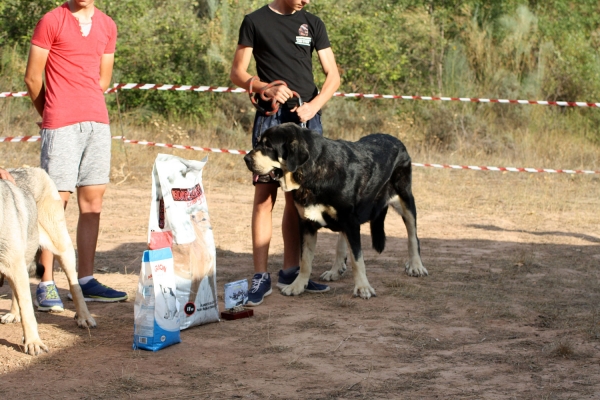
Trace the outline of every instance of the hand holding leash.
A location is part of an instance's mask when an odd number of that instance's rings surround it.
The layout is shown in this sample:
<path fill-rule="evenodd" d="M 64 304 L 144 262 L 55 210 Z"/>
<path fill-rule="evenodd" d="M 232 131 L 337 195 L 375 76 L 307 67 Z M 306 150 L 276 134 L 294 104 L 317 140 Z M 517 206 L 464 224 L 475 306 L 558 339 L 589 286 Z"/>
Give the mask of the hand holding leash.
<path fill-rule="evenodd" d="M 295 97 L 300 99 L 300 106 L 302 104 L 300 97 L 296 92 L 289 89 L 284 81 L 278 80 L 271 82 L 257 92 L 263 101 L 271 101 L 271 111 L 267 111 L 260 106 L 253 93 L 253 87 L 254 81 L 260 81 L 257 76 L 253 76 L 250 80 L 248 93 L 251 101 L 255 108 L 262 113 L 268 116 L 273 115 L 279 110 L 279 105 L 285 103 L 290 98 Z"/>
<path fill-rule="evenodd" d="M 310 120 L 316 115 L 317 111 L 314 110 L 314 106 L 309 103 L 303 103 L 300 99 L 298 106 L 291 110 L 296 112 L 299 118 L 303 125 L 304 127 L 306 123 L 306 121 Z"/>
<path fill-rule="evenodd" d="M 304 105 L 304 104 L 301 98 L 298 94 L 294 92 L 295 93 L 298 100 L 298 105 L 291 109 L 292 112 L 296 111 L 296 113 L 298 109 Z M 306 122 L 302 121 L 302 119 L 299 114 L 298 114 L 300 121 L 301 121 L 300 126 L 304 128 L 306 128 Z M 308 102 L 307 105 L 308 107 Z"/>

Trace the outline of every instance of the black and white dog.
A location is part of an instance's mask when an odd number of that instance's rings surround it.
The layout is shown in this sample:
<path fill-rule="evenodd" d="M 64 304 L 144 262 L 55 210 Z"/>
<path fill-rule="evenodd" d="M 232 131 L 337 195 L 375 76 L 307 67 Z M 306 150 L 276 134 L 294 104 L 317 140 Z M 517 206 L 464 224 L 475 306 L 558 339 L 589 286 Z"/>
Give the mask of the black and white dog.
<path fill-rule="evenodd" d="M 278 180 L 284 191 L 292 191 L 295 204 L 301 218 L 302 252 L 299 274 L 293 283 L 282 290 L 285 295 L 297 295 L 303 292 L 311 274 L 317 231 L 323 226 L 340 233 L 337 246 L 336 259 L 331 269 L 321 275 L 322 280 L 337 280 L 345 270 L 346 246 L 350 247 L 350 258 L 355 285 L 354 295 L 367 299 L 376 294 L 367 279 L 360 238 L 360 224 L 370 221 L 373 248 L 380 253 L 384 250 L 385 244 L 384 220 L 390 204 L 402 217 L 408 233 L 409 260 L 404 267 L 410 276 L 424 276 L 429 274 L 422 263 L 416 228 L 416 208 L 411 189 L 411 160 L 404 145 L 398 139 L 386 134 L 371 134 L 355 142 L 327 139 L 316 133 L 292 123 L 288 123 L 265 130 L 255 149 L 245 156 L 246 165 L 254 174 L 269 175 Z"/>

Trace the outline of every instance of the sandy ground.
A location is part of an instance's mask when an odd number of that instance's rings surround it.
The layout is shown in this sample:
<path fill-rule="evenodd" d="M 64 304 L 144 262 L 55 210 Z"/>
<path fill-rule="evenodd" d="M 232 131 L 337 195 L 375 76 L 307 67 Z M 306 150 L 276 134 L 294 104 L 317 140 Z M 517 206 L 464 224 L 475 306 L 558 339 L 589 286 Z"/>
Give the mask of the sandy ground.
<path fill-rule="evenodd" d="M 22 336 L 21 325 L 0 325 L 0 392 L 4 398 L 129 399 L 179 398 L 218 399 L 405 399 L 409 398 L 564 399 L 600 398 L 600 183 L 598 177 L 551 177 L 465 171 L 415 171 L 415 192 L 423 260 L 431 276 L 411 279 L 402 271 L 407 254 L 406 233 L 400 217 L 391 211 L 386 221 L 387 247 L 381 255 L 371 250 L 368 226 L 362 231 L 368 277 L 378 296 L 367 300 L 352 297 L 353 284 L 351 274 L 332 284 L 330 293 L 285 297 L 275 289 L 251 318 L 210 324 L 182 331 L 182 342 L 155 353 L 132 350 L 133 307 L 142 253 L 146 246 L 146 233 L 150 198 L 150 183 L 111 185 L 107 191 L 96 264 L 97 278 L 104 283 L 129 293 L 130 301 L 115 304 L 87 303 L 99 326 L 89 332 L 75 326 L 73 303 L 67 300 L 67 283 L 62 271 L 54 274 L 67 309 L 61 314 L 36 313 L 41 337 L 50 348 L 50 353 L 35 358 L 24 354 L 19 346 Z M 252 276 L 250 228 L 252 189 L 248 183 L 207 181 L 205 185 L 217 249 L 217 274 L 221 311 L 223 284 Z M 332 267 L 336 236 L 327 230 L 320 231 L 312 278 Z M 282 266 L 282 243 L 280 235 L 273 237 L 269 270 L 275 274 Z M 9 311 L 11 292 L 7 284 L 0 289 L 0 314 Z M 74 238 L 77 211 L 73 200 L 67 210 L 70 232 Z M 279 232 L 282 204 L 277 203 L 274 220 L 275 232 Z M 35 291 L 36 279 L 31 279 L 31 290 Z"/>

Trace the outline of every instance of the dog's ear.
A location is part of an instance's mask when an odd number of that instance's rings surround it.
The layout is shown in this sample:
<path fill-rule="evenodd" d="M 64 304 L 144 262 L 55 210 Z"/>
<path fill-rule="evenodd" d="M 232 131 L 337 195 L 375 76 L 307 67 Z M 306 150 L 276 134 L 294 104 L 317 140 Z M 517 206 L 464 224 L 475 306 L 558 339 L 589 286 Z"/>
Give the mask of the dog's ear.
<path fill-rule="evenodd" d="M 288 143 L 287 156 L 286 162 L 287 170 L 293 173 L 301 166 L 306 163 L 309 159 L 309 151 L 308 146 L 305 140 L 302 140 L 297 137 L 293 137 Z"/>

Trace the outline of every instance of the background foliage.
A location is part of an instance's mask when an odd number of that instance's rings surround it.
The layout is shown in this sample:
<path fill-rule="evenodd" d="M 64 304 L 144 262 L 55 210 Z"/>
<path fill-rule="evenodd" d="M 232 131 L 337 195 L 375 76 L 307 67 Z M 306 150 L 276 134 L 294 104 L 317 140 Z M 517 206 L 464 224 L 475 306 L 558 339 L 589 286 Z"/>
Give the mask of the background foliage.
<path fill-rule="evenodd" d="M 482 0 L 350 0 L 344 1 L 316 0 L 306 8 L 321 17 L 326 24 L 342 77 L 341 91 L 371 93 L 538 99 L 600 102 L 600 4 L 595 0 L 500 0 L 491 2 Z M 245 14 L 264 5 L 267 1 L 247 0 L 97 0 L 96 5 L 115 20 L 119 28 L 114 81 L 231 86 L 228 75 L 240 23 Z M 548 117 L 559 113 L 564 116 L 559 124 L 593 141 L 600 141 L 598 110 L 522 107 L 483 105 L 403 103 L 344 100 L 344 105 L 329 103 L 335 114 L 331 120 L 337 124 L 352 124 L 357 107 L 366 112 L 377 127 L 377 115 L 420 127 L 425 141 L 451 147 L 461 131 L 497 144 L 503 142 L 501 129 L 547 129 Z M 224 120 L 240 121 L 243 129 L 248 129 L 251 119 L 246 102 L 239 95 L 124 91 L 119 94 L 120 110 L 144 122 L 156 116 L 214 124 Z M 22 80 L 30 37 L 36 22 L 44 13 L 62 3 L 51 0 L 0 0 L 0 90 L 5 91 L 24 91 Z M 315 73 L 319 84 L 324 79 L 315 56 Z M 116 97 L 106 97 L 113 112 L 116 108 Z"/>

